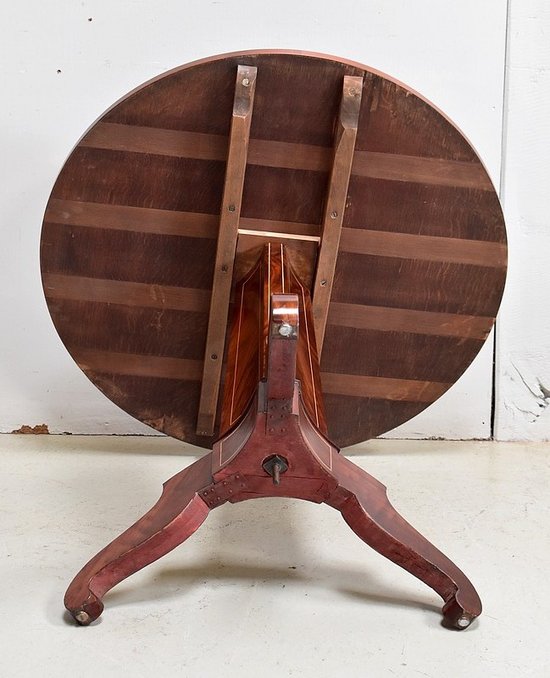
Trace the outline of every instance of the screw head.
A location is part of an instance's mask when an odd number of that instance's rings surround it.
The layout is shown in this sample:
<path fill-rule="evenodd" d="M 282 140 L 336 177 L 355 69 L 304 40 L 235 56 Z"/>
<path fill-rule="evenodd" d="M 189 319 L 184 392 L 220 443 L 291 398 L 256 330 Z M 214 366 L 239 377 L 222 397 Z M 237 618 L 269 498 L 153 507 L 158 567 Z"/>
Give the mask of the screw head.
<path fill-rule="evenodd" d="M 212 361 L 213 360 L 217 360 L 218 357 L 217 354 L 213 353 L 211 356 Z"/>
<path fill-rule="evenodd" d="M 235 210 L 235 206 L 234 204 L 230 204 L 228 207 L 228 209 L 230 212 L 234 212 Z"/>
<path fill-rule="evenodd" d="M 326 287 L 327 281 L 326 279 L 322 279 L 320 282 L 320 285 L 324 287 L 325 285 Z"/>
<path fill-rule="evenodd" d="M 90 618 L 88 614 L 84 610 L 80 610 L 79 612 L 75 614 L 75 618 L 79 623 L 83 623 L 84 624 L 89 622 Z"/>
<path fill-rule="evenodd" d="M 283 322 L 279 327 L 279 334 L 284 337 L 288 337 L 292 335 L 293 330 L 292 326 L 288 323 L 287 322 Z"/>
<path fill-rule="evenodd" d="M 330 216 L 332 219 L 336 219 L 338 216 L 338 212 L 334 210 L 334 211 L 331 212 Z"/>
<path fill-rule="evenodd" d="M 248 87 L 250 85 L 250 81 L 249 78 L 245 77 L 242 81 L 242 85 L 245 87 Z"/>

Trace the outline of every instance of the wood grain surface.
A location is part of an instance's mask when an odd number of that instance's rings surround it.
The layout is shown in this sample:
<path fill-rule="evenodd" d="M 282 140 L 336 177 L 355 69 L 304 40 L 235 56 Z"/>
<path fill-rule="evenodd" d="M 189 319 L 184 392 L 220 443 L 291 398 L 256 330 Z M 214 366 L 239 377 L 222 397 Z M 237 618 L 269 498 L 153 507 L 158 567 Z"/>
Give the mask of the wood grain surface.
<path fill-rule="evenodd" d="M 319 55 L 253 52 L 219 56 L 179 68 L 144 85 L 117 103 L 81 138 L 59 175 L 46 210 L 41 241 L 41 262 L 44 288 L 52 319 L 67 349 L 95 385 L 125 411 L 166 434 L 209 448 L 216 439 L 195 434 L 237 70 L 239 64 L 258 68 L 237 246 L 240 258 L 266 242 L 281 243 L 281 232 L 294 268 L 308 285 L 313 280 L 333 158 L 335 123 L 341 103 L 343 76 L 363 78 L 361 109 L 321 359 L 322 380 L 329 436 L 339 446 L 351 445 L 390 430 L 423 410 L 454 383 L 479 351 L 493 323 L 502 294 L 506 270 L 506 239 L 502 212 L 493 186 L 479 158 L 462 134 L 434 107 L 402 84 L 363 66 Z"/>
<path fill-rule="evenodd" d="M 262 249 L 255 264 L 245 277 L 237 283 L 233 316 L 230 323 L 226 365 L 225 388 L 221 404 L 220 436 L 225 435 L 244 415 L 250 402 L 257 392 L 259 381 L 267 381 L 269 372 L 267 361 L 270 329 L 267 325 L 277 295 L 294 294 L 297 300 L 298 316 L 292 323 L 298 322 L 299 327 L 296 354 L 292 361 L 296 366 L 296 377 L 300 382 L 300 393 L 303 405 L 313 425 L 326 436 L 327 430 L 321 384 L 317 366 L 319 362 L 314 331 L 314 325 L 309 291 L 293 270 L 285 245 L 267 243 Z M 272 378 L 271 389 L 276 379 Z"/>

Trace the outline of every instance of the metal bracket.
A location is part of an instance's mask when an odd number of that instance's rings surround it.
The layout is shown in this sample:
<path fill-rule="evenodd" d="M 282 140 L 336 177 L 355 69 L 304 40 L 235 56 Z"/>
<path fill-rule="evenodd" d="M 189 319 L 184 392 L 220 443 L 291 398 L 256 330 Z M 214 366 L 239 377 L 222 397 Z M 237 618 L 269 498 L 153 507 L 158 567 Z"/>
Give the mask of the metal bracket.
<path fill-rule="evenodd" d="M 237 473 L 230 476 L 226 477 L 202 489 L 198 493 L 201 498 L 207 505 L 210 509 L 218 507 L 227 501 L 230 501 L 243 490 L 247 487 L 245 478 L 241 473 Z"/>

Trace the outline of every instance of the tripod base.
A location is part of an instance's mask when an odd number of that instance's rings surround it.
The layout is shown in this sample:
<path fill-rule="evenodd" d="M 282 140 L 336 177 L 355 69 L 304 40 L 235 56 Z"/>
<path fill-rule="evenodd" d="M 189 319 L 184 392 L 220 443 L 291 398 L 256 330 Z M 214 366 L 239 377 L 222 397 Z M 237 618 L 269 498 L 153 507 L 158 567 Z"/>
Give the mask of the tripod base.
<path fill-rule="evenodd" d="M 116 584 L 173 549 L 196 531 L 212 509 L 228 501 L 235 503 L 257 497 L 291 497 L 327 504 L 337 509 L 354 532 L 370 546 L 433 588 L 444 599 L 443 614 L 448 625 L 458 629 L 465 629 L 481 612 L 480 600 L 470 581 L 453 563 L 401 517 L 388 500 L 385 486 L 341 455 L 335 447 L 315 429 L 302 406 L 296 386 L 291 406 L 283 418 L 285 432 L 275 435 L 269 433 L 268 415 L 258 404 L 261 398 L 255 399 L 241 423 L 215 446 L 214 450 L 166 482 L 160 499 L 151 510 L 98 554 L 78 573 L 66 592 L 65 605 L 79 625 L 86 625 L 98 618 L 103 610 L 103 596 Z M 277 457 L 285 462 L 286 470 L 279 469 L 279 484 L 274 483 L 276 473 L 268 470 L 278 463 L 268 463 Z"/>
<path fill-rule="evenodd" d="M 211 452 L 168 481 L 157 504 L 136 523 L 92 559 L 73 580 L 65 596 L 65 605 L 79 624 L 88 624 L 102 614 L 104 594 L 122 580 L 170 551 L 196 531 L 211 510 L 228 501 L 235 502 L 258 497 L 290 497 L 328 504 L 338 510 L 354 532 L 370 546 L 433 588 L 444 600 L 443 613 L 448 623 L 455 628 L 464 629 L 481 613 L 481 603 L 473 586 L 458 568 L 399 515 L 388 501 L 385 487 L 340 454 L 338 448 L 327 438 L 318 358 L 314 335 L 309 330 L 313 325 L 308 294 L 284 260 L 283 246 L 274 253 L 269 245 L 256 265 L 237 289 L 236 297 L 241 299 L 229 341 L 227 373 L 221 415 L 221 436 Z M 298 325 L 303 324 L 304 330 L 299 336 Z"/>

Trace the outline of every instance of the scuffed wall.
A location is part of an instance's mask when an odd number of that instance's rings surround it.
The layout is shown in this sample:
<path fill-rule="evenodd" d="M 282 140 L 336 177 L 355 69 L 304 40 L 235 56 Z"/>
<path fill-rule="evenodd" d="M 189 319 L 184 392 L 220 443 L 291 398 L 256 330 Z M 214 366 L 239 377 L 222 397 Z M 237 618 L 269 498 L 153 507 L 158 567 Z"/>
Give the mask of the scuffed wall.
<path fill-rule="evenodd" d="M 506 87 L 506 107 L 502 196 L 509 236 L 510 256 L 508 283 L 498 325 L 495 437 L 501 440 L 550 440 L 550 4 L 541 0 L 512 0 L 510 7 Z"/>

